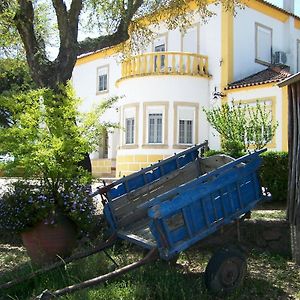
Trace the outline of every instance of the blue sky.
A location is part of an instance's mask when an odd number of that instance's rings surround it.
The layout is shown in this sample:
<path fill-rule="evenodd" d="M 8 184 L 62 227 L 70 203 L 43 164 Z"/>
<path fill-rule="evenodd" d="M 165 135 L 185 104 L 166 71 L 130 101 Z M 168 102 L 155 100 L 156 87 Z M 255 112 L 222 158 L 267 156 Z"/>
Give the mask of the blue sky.
<path fill-rule="evenodd" d="M 299 16 L 300 16 L 300 2 L 299 0 L 295 0 L 295 14 Z M 280 7 L 284 6 L 283 5 L 283 0 L 266 0 L 269 2 Z"/>

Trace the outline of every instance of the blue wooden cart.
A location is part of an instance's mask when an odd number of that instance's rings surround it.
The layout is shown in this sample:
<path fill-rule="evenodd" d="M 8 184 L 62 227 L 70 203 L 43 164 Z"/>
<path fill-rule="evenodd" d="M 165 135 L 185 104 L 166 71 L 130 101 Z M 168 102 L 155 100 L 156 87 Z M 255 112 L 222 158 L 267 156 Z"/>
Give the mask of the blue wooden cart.
<path fill-rule="evenodd" d="M 108 248 L 118 239 L 126 240 L 148 250 L 148 254 L 141 260 L 102 276 L 51 293 L 47 291 L 38 299 L 50 299 L 55 296 L 60 296 L 107 280 L 122 274 L 160 257 L 164 260 L 172 260 L 181 252 L 207 237 L 225 225 L 241 219 L 257 205 L 264 197 L 258 175 L 258 170 L 262 161 L 259 155 L 265 150 L 257 151 L 237 159 L 224 155 L 217 155 L 205 158 L 200 155 L 207 146 L 207 142 L 195 146 L 128 176 L 122 178 L 109 185 L 98 188 L 94 195 L 100 195 L 104 206 L 104 214 L 112 234 L 108 241 L 93 252 Z M 207 267 L 205 277 L 206 285 L 213 291 L 228 291 L 239 285 L 243 279 L 246 268 L 245 256 L 239 248 L 230 247 L 221 249 L 210 261 Z"/>

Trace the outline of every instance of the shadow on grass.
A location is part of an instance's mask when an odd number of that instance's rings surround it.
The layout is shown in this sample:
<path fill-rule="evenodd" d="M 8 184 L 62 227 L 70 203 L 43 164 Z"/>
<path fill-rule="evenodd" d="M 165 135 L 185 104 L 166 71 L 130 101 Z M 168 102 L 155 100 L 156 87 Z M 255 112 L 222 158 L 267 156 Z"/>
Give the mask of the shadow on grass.
<path fill-rule="evenodd" d="M 281 288 L 262 278 L 257 278 L 252 274 L 246 278 L 243 286 L 232 294 L 225 296 L 215 296 L 210 294 L 206 289 L 204 285 L 204 268 L 208 259 L 206 255 L 198 252 L 193 254 L 193 258 L 190 263 L 181 258 L 179 264 L 172 266 L 160 261 L 147 265 L 120 277 L 114 280 L 61 298 L 67 300 L 117 300 L 121 299 L 126 300 L 138 299 L 145 300 L 149 299 L 168 300 L 177 300 L 186 299 L 197 300 L 246 299 L 293 299 Z M 111 269 L 111 263 L 105 256 L 102 252 L 46 273 L 9 289 L 0 291 L 0 299 L 19 299 L 26 300 L 38 295 L 45 289 L 54 290 L 89 279 L 107 272 Z M 30 273 L 32 269 L 30 262 L 23 262 L 2 272 L 0 279 L 0 284 L 14 278 Z M 131 260 L 135 260 L 140 253 L 134 254 L 128 258 L 130 251 L 121 253 L 118 246 L 116 251 L 119 257 L 119 262 L 123 265 Z M 23 253 L 25 258 L 27 253 Z"/>
<path fill-rule="evenodd" d="M 108 299 L 115 300 L 119 299 L 128 300 L 137 299 L 180 300 L 184 299 L 199 300 L 243 299 L 247 300 L 260 299 L 291 299 L 283 290 L 271 284 L 265 280 L 252 278 L 247 278 L 244 285 L 232 294 L 216 296 L 209 293 L 204 286 L 204 272 L 189 272 L 185 273 L 183 268 L 179 266 L 174 267 L 170 267 L 160 262 L 158 262 L 152 265 L 143 267 L 125 275 L 117 280 L 92 288 L 78 292 L 75 294 L 63 297 L 64 300 L 79 300 L 83 299 L 94 300 L 104 300 Z"/>

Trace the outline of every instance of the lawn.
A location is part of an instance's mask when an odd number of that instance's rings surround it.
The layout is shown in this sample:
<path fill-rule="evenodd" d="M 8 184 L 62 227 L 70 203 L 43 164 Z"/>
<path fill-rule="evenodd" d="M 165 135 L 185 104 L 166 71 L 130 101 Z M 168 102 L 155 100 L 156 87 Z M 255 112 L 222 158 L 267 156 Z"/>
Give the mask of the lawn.
<path fill-rule="evenodd" d="M 181 254 L 177 264 L 173 266 L 161 261 L 140 268 L 113 281 L 61 298 L 67 300 L 93 300 L 110 299 L 114 300 L 125 299 L 161 299 L 165 300 L 182 299 L 274 299 L 300 299 L 300 268 L 284 257 L 254 251 L 250 252 L 248 260 L 248 274 L 242 287 L 232 294 L 225 297 L 216 297 L 209 294 L 206 290 L 203 283 L 203 272 L 211 254 L 209 250 L 200 252 L 196 246 Z M 114 268 L 114 263 L 103 253 L 99 253 L 68 265 L 7 290 L 0 291 L 0 299 L 15 299 L 21 300 L 32 299 L 32 296 L 40 294 L 45 289 L 54 290 L 104 273 Z M 30 272 L 32 268 L 24 248 L 3 242 L 0 246 L 0 284 L 10 279 Z M 109 250 L 109 254 L 113 257 L 120 266 L 124 265 L 141 257 L 142 253 L 139 249 L 128 244 L 121 243 Z"/>

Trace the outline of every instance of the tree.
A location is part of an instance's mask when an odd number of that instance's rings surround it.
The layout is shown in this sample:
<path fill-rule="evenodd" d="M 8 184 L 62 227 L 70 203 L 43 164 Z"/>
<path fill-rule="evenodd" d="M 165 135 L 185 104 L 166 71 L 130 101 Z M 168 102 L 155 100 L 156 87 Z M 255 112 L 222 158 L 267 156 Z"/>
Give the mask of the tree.
<path fill-rule="evenodd" d="M 257 101 L 255 106 L 244 105 L 240 103 L 224 104 L 220 107 L 216 107 L 211 109 L 203 109 L 206 114 L 207 119 L 211 126 L 221 135 L 221 146 L 224 151 L 234 156 L 238 156 L 242 152 L 246 152 L 251 145 L 256 149 L 261 149 L 267 145 L 271 141 L 275 134 L 278 124 L 279 123 L 273 121 L 271 112 L 267 108 L 266 103 L 261 104 Z"/>
<path fill-rule="evenodd" d="M 166 21 L 168 27 L 183 26 L 189 23 L 192 14 L 189 8 L 190 0 L 163 0 L 159 1 L 151 0 L 119 0 L 115 1 L 107 0 L 70 0 L 68 8 L 64 0 L 52 0 L 52 5 L 47 8 L 52 9 L 57 21 L 55 25 L 58 31 L 59 43 L 58 56 L 52 61 L 47 55 L 47 41 L 43 34 L 49 26 L 49 21 L 45 20 L 45 15 L 40 13 L 40 6 L 44 5 L 44 1 L 16 0 L 2 0 L 0 6 L 0 29 L 11 37 L 16 29 L 22 41 L 28 63 L 33 79 L 38 87 L 57 88 L 59 84 L 65 84 L 70 79 L 78 55 L 99 50 L 119 44 L 128 40 L 130 30 L 140 35 L 147 26 L 138 20 L 147 14 L 152 16 L 151 22 L 158 23 L 161 19 L 158 11 L 162 11 L 167 16 Z M 89 17 L 89 30 L 94 25 L 98 27 L 99 36 L 78 42 L 78 34 L 80 15 L 84 10 Z M 204 18 L 211 16 L 211 12 L 207 9 L 208 0 L 195 0 L 198 6 L 198 11 Z M 232 9 L 240 1 L 218 0 L 228 9 Z M 7 31 L 8 27 L 14 28 Z"/>

